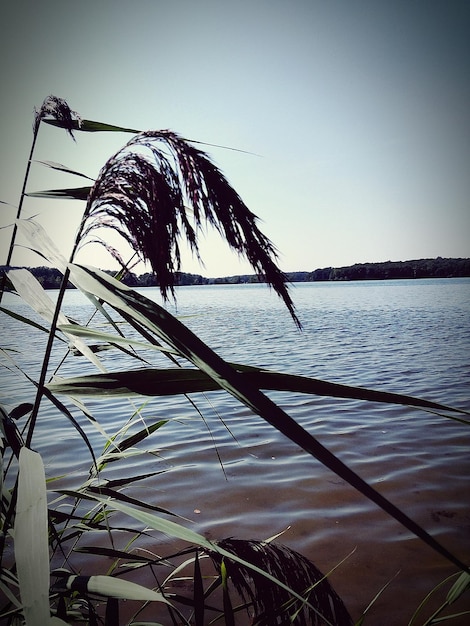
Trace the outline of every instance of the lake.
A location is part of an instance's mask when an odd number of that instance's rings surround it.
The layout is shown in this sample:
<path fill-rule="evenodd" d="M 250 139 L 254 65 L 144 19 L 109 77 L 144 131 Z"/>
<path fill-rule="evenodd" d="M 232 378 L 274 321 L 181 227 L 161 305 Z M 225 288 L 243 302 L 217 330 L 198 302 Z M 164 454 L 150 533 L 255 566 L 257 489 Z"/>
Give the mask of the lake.
<path fill-rule="evenodd" d="M 230 536 L 261 540 L 287 529 L 279 541 L 304 554 L 326 573 L 354 549 L 354 552 L 330 579 L 356 620 L 381 587 L 392 580 L 371 610 L 366 624 L 406 624 L 427 591 L 456 569 L 323 466 L 222 391 L 191 396 L 204 420 L 185 398 L 138 399 L 86 400 L 87 407 L 109 434 L 115 433 L 141 404 L 144 420 L 168 419 L 172 421 L 145 442 L 148 454 L 127 460 L 108 474 L 166 470 L 150 481 L 135 485 L 135 495 L 190 519 L 188 526 L 214 539 Z M 282 304 L 265 285 L 229 285 L 182 287 L 177 290 L 177 305 L 166 306 L 226 360 L 345 384 L 414 395 L 470 411 L 470 278 L 441 279 L 326 283 L 295 283 L 291 292 L 304 330 L 299 333 Z M 470 558 L 469 427 L 431 413 L 404 407 L 269 391 L 270 396 L 334 453 L 465 562 Z M 69 473 L 62 483 L 70 486 L 87 471 L 91 460 L 77 433 L 51 408 L 45 405 L 33 446 L 44 455 L 48 477 Z M 12 357 L 33 378 L 38 376 L 44 334 L 1 315 L 2 347 L 21 350 Z M 33 397 L 31 385 L 14 371 L 2 368 L 2 402 L 10 408 Z M 80 292 L 67 291 L 65 313 L 84 324 L 92 310 Z M 108 369 L 138 367 L 116 350 L 98 354 Z M 81 359 L 69 357 L 59 372 L 64 376 L 95 371 Z M 76 409 L 75 413 L 99 453 L 104 443 L 100 435 Z M 2 304 L 40 321 L 9 293 Z M 144 295 L 161 303 L 158 288 L 141 289 Z M 163 538 L 157 552 L 169 547 L 170 540 Z M 64 351 L 59 347 L 53 357 L 58 362 Z"/>

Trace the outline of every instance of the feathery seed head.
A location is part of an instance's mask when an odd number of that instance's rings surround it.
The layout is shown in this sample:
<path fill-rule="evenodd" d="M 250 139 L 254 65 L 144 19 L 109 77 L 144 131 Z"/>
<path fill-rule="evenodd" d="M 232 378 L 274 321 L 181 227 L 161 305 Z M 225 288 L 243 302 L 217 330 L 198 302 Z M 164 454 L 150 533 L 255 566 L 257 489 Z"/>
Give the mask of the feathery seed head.
<path fill-rule="evenodd" d="M 33 128 L 36 133 L 42 119 L 49 116 L 54 118 L 62 123 L 69 134 L 74 139 L 73 131 L 74 127 L 73 121 L 76 121 L 80 127 L 81 119 L 79 114 L 71 110 L 69 106 L 65 100 L 50 94 L 43 102 L 39 110 L 34 107 L 34 121 Z"/>
<path fill-rule="evenodd" d="M 174 298 L 176 273 L 181 267 L 180 239 L 185 239 L 193 253 L 201 260 L 197 238 L 206 223 L 214 227 L 234 250 L 249 261 L 253 268 L 282 298 L 295 322 L 300 327 L 286 284 L 286 278 L 276 263 L 277 253 L 271 241 L 259 230 L 256 217 L 248 208 L 221 172 L 206 154 L 172 131 L 145 131 L 136 135 L 104 165 L 89 195 L 79 238 L 80 244 L 94 230 L 106 224 L 119 233 L 143 261 L 148 261 L 157 277 L 163 298 L 167 299 L 170 293 Z"/>

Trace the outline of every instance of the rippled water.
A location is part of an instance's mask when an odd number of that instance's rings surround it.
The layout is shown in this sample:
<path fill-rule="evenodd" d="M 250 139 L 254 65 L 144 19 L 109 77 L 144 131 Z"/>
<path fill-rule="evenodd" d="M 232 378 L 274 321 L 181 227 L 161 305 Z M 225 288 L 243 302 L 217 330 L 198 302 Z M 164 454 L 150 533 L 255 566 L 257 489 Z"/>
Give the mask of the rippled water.
<path fill-rule="evenodd" d="M 173 421 L 158 432 L 144 445 L 155 454 L 126 461 L 110 473 L 141 473 L 145 461 L 145 471 L 169 470 L 135 488 L 136 495 L 193 520 L 191 527 L 212 537 L 266 538 L 290 526 L 280 541 L 307 555 L 322 571 L 327 571 L 355 548 L 355 552 L 331 579 L 355 619 L 384 584 L 397 574 L 370 613 L 370 624 L 405 624 L 424 595 L 455 568 L 330 472 L 223 392 L 192 396 L 206 421 L 183 398 L 152 399 L 142 411 L 147 420 L 169 418 Z M 441 279 L 437 280 L 296 284 L 291 291 L 304 329 L 300 334 L 277 298 L 263 285 L 206 286 L 179 288 L 177 306 L 168 307 L 225 359 L 347 384 L 414 395 L 470 410 L 470 279 Z M 467 563 L 470 555 L 469 429 L 462 424 L 410 408 L 273 392 L 269 395 L 332 451 Z M 45 406 L 34 446 L 45 455 L 49 477 L 73 470 L 80 477 L 91 461 L 76 432 L 51 409 Z M 33 330 L 26 332 L 20 324 L 1 315 L 3 346 L 22 349 L 13 358 L 32 377 L 37 376 L 43 334 Z M 110 434 L 116 431 L 133 412 L 127 400 L 92 400 L 86 406 Z M 10 407 L 31 397 L 31 386 L 14 371 L 2 370 L 2 401 Z M 92 311 L 78 292 L 67 292 L 66 313 L 83 323 Z M 118 352 L 100 353 L 109 370 L 132 366 Z M 65 376 L 92 369 L 77 359 L 68 359 L 60 372 Z M 102 439 L 78 412 L 74 412 L 100 452 Z M 9 295 L 6 305 L 24 315 L 26 310 Z M 148 297 L 160 301 L 157 289 L 141 290 Z"/>

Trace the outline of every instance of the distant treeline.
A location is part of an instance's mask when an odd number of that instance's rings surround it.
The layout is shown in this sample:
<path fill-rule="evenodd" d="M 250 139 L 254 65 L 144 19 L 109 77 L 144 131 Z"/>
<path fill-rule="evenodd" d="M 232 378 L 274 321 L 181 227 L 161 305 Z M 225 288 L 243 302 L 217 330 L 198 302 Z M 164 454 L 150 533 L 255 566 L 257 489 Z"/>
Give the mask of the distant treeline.
<path fill-rule="evenodd" d="M 357 264 L 347 267 L 318 269 L 308 274 L 307 281 L 369 280 L 435 278 L 470 277 L 470 258 L 446 258 L 438 257 L 434 259 L 426 259 L 403 261 L 390 261 L 379 263 L 369 263 Z"/>
<path fill-rule="evenodd" d="M 365 263 L 344 267 L 337 268 L 329 267 L 315 270 L 311 272 L 292 272 L 286 273 L 287 279 L 292 282 L 341 281 L 368 280 L 434 278 L 465 277 L 470 277 L 470 258 L 443 258 L 439 257 L 434 259 L 425 259 L 405 261 L 390 261 L 378 263 Z M 206 278 L 201 275 L 177 272 L 177 285 L 184 286 L 191 285 L 255 283 L 264 282 L 263 277 L 256 275 L 239 275 L 216 278 Z M 57 269 L 42 266 L 29 269 L 45 289 L 59 289 L 62 275 Z M 131 287 L 148 287 L 159 286 L 153 273 L 146 273 L 138 275 L 131 272 L 124 277 L 123 283 Z M 0 266 L 1 274 L 7 266 Z M 107 271 L 112 276 L 114 271 Z"/>

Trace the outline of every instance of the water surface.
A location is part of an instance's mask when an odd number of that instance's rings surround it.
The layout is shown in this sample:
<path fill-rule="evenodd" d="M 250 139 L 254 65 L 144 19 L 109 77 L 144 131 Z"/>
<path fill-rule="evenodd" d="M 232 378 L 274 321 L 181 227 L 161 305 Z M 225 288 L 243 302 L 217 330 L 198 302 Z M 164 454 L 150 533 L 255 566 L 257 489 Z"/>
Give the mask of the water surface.
<path fill-rule="evenodd" d="M 354 553 L 331 578 L 355 619 L 383 585 L 396 576 L 371 611 L 370 624 L 405 624 L 426 592 L 455 569 L 366 499 L 223 392 L 191 396 L 205 419 L 184 399 L 172 397 L 150 400 L 141 411 L 144 420 L 171 419 L 170 423 L 144 443 L 150 453 L 111 467 L 108 476 L 142 473 L 143 462 L 147 471 L 167 470 L 151 480 L 135 486 L 135 495 L 191 519 L 190 527 L 212 538 L 231 536 L 264 539 L 288 527 L 281 541 L 309 557 L 322 571 L 328 571 L 354 549 Z M 265 285 L 198 286 L 178 288 L 177 304 L 167 307 L 227 360 L 348 384 L 418 396 L 470 410 L 470 279 L 415 280 L 338 283 L 297 283 L 291 291 L 304 329 L 300 334 L 281 304 Z M 434 414 L 399 406 L 270 392 L 270 396 L 333 452 L 467 563 L 470 556 L 469 428 Z M 44 454 L 49 477 L 70 471 L 69 483 L 83 476 L 91 460 L 77 433 L 52 408 L 44 406 L 34 446 Z M 26 335 L 21 324 L 1 316 L 3 346 L 21 350 L 12 354 L 16 363 L 32 377 L 37 377 L 44 334 L 31 329 Z M 87 400 L 87 407 L 108 433 L 116 432 L 144 400 Z M 31 385 L 12 368 L 2 372 L 2 401 L 10 406 L 31 398 Z M 84 324 L 92 310 L 80 293 L 67 292 L 65 313 Z M 137 366 L 115 351 L 99 354 L 108 369 Z M 104 441 L 94 428 L 74 408 L 74 413 L 100 453 Z M 70 357 L 59 372 L 64 376 L 94 369 Z M 10 295 L 6 305 L 24 315 L 27 310 Z M 160 303 L 159 290 L 151 288 L 140 292 Z M 62 348 L 54 354 L 57 361 L 63 353 Z"/>

